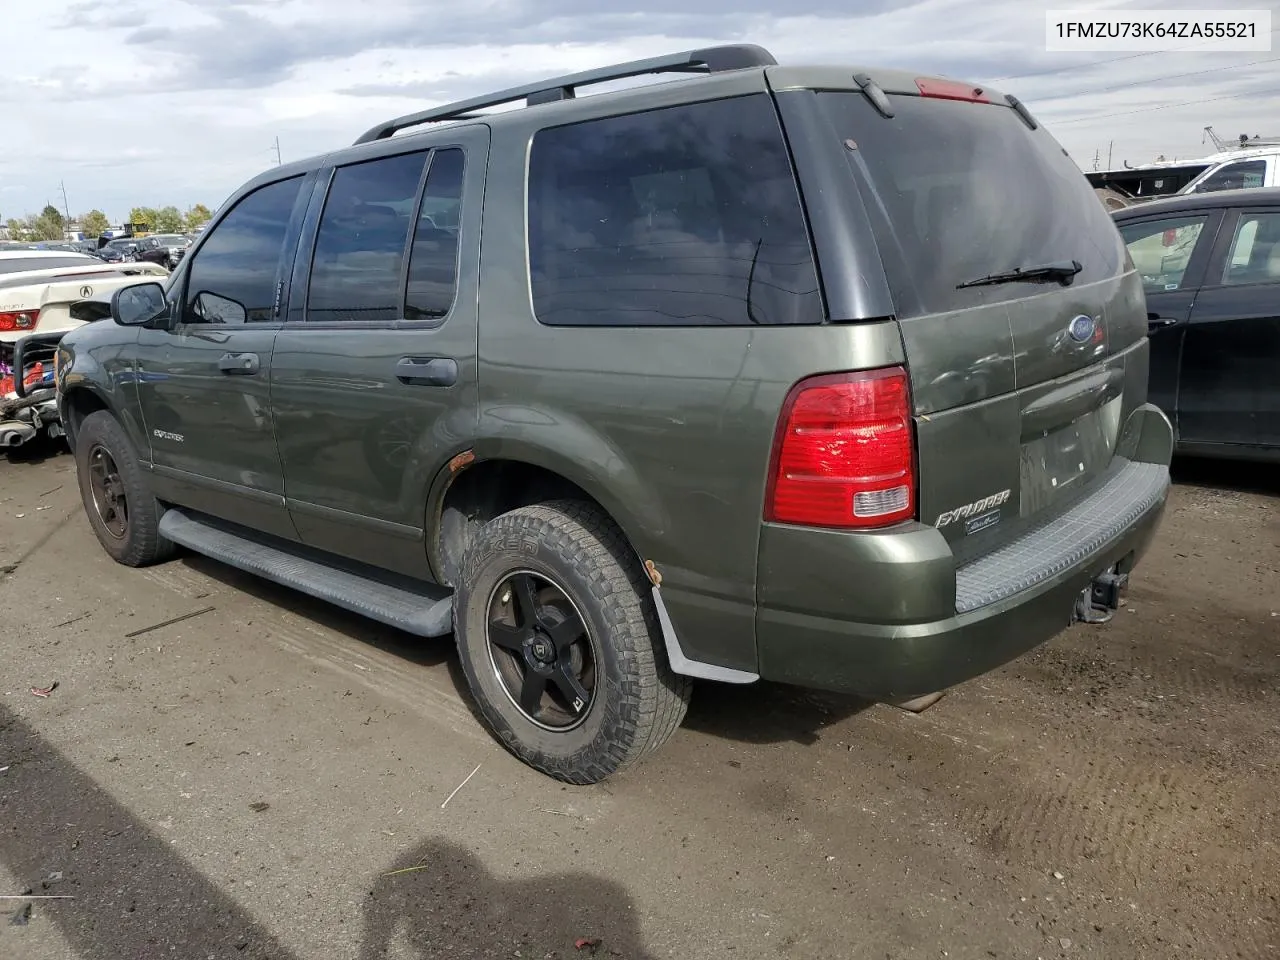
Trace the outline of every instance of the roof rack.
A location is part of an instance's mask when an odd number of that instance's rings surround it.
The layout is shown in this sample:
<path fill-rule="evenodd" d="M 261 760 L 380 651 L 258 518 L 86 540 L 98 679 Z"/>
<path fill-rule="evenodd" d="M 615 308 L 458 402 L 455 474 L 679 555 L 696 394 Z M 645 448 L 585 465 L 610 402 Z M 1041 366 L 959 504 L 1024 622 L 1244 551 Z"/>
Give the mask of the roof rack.
<path fill-rule="evenodd" d="M 765 49 L 752 43 L 718 46 L 619 64 L 542 81 L 446 105 L 393 119 L 370 129 L 354 141 L 357 145 L 391 137 L 400 130 L 423 124 L 477 118 L 477 111 L 522 100 L 529 106 L 575 98 L 577 87 L 653 74 L 672 73 L 713 73 L 775 65 L 777 60 Z"/>

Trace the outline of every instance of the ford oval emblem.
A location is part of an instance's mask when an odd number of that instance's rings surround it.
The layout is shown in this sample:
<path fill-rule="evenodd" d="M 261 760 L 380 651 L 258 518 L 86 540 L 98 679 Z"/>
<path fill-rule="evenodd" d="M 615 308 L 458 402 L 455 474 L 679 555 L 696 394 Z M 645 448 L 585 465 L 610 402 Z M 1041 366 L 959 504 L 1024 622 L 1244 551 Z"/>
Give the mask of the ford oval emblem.
<path fill-rule="evenodd" d="M 1068 335 L 1075 341 L 1079 343 L 1085 343 L 1090 341 L 1094 335 L 1096 327 L 1096 321 L 1090 316 L 1080 315 L 1073 318 L 1068 327 Z"/>

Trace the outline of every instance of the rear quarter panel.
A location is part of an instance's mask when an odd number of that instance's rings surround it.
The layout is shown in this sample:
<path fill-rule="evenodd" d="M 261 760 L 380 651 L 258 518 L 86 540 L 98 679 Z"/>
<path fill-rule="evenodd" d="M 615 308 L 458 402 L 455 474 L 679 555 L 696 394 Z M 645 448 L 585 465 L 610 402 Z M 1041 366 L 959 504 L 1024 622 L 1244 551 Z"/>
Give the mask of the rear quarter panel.
<path fill-rule="evenodd" d="M 687 656 L 710 664 L 755 671 L 756 568 L 766 478 L 778 413 L 790 386 L 806 375 L 901 362 L 901 340 L 893 322 L 842 327 L 598 328 L 541 326 L 533 314 L 525 246 L 525 181 L 527 152 L 541 112 L 534 108 L 494 128 L 481 254 L 479 432 L 475 450 L 480 459 L 510 458 L 547 466 L 579 485 L 611 514 L 641 558 L 653 560 L 662 575 L 665 602 Z M 764 89 L 758 75 L 724 78 L 724 95 Z M 669 90 L 650 95 L 649 106 L 690 96 Z M 585 107 L 574 119 L 591 115 Z"/>

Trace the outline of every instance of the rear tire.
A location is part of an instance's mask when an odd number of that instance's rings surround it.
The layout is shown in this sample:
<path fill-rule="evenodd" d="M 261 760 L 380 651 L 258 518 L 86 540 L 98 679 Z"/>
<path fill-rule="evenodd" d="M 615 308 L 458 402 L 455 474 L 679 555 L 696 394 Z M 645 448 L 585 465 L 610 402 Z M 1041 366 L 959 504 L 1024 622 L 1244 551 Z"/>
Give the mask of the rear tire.
<path fill-rule="evenodd" d="M 136 567 L 157 563 L 172 556 L 176 547 L 158 533 L 158 524 L 162 509 L 152 493 L 149 477 L 142 467 L 125 431 L 110 412 L 96 411 L 85 418 L 76 434 L 75 455 L 78 482 L 85 510 L 95 534 L 105 550 L 116 562 Z"/>
<path fill-rule="evenodd" d="M 688 706 L 692 682 L 672 672 L 661 648 L 661 633 L 647 580 L 617 525 L 594 506 L 574 501 L 559 501 L 516 509 L 481 527 L 468 546 L 454 600 L 455 631 L 463 669 L 481 714 L 500 741 L 523 762 L 556 779 L 575 784 L 594 784 L 625 768 L 665 742 L 681 724 Z"/>

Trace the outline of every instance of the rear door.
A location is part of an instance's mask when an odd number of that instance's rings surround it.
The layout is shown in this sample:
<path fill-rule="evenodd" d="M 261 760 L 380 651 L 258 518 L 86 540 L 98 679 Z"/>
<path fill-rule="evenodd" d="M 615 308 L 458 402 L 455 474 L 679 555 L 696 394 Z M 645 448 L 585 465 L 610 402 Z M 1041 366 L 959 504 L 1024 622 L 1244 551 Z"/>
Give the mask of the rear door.
<path fill-rule="evenodd" d="M 1200 283 L 1204 276 L 1222 215 L 1222 210 L 1203 210 L 1181 214 L 1122 220 L 1119 228 L 1135 267 L 1142 279 L 1147 305 L 1147 321 L 1150 346 L 1149 401 L 1160 407 L 1177 427 L 1178 379 L 1187 325 Z"/>
<path fill-rule="evenodd" d="M 1147 378 L 1146 320 L 1141 281 L 1126 267 L 1121 237 L 1082 173 L 1042 125 L 1033 130 L 1013 108 L 970 86 L 933 80 L 908 85 L 901 76 L 887 75 L 891 117 L 883 116 L 859 90 L 819 93 L 864 196 L 898 311 L 916 413 L 920 520 L 939 527 L 960 560 L 988 551 L 1026 526 L 1053 517 L 1109 470 L 1123 417 L 1145 398 Z M 1075 272 L 1042 282 L 1001 278 L 1002 274 L 1048 266 Z"/>
<path fill-rule="evenodd" d="M 480 219 L 488 145 L 488 126 L 478 125 L 452 130 L 438 142 L 396 141 L 395 153 L 378 143 L 375 156 L 335 167 L 318 186 L 296 266 L 289 318 L 275 346 L 271 390 L 289 509 L 302 541 L 315 547 L 410 575 L 430 576 L 423 543 L 426 495 L 431 481 L 474 434 L 477 369 L 476 287 Z"/>
<path fill-rule="evenodd" d="M 1280 445 L 1280 260 L 1280 208 L 1250 207 L 1229 212 L 1187 327 L 1180 376 L 1180 440 L 1187 443 L 1258 445 Z"/>

